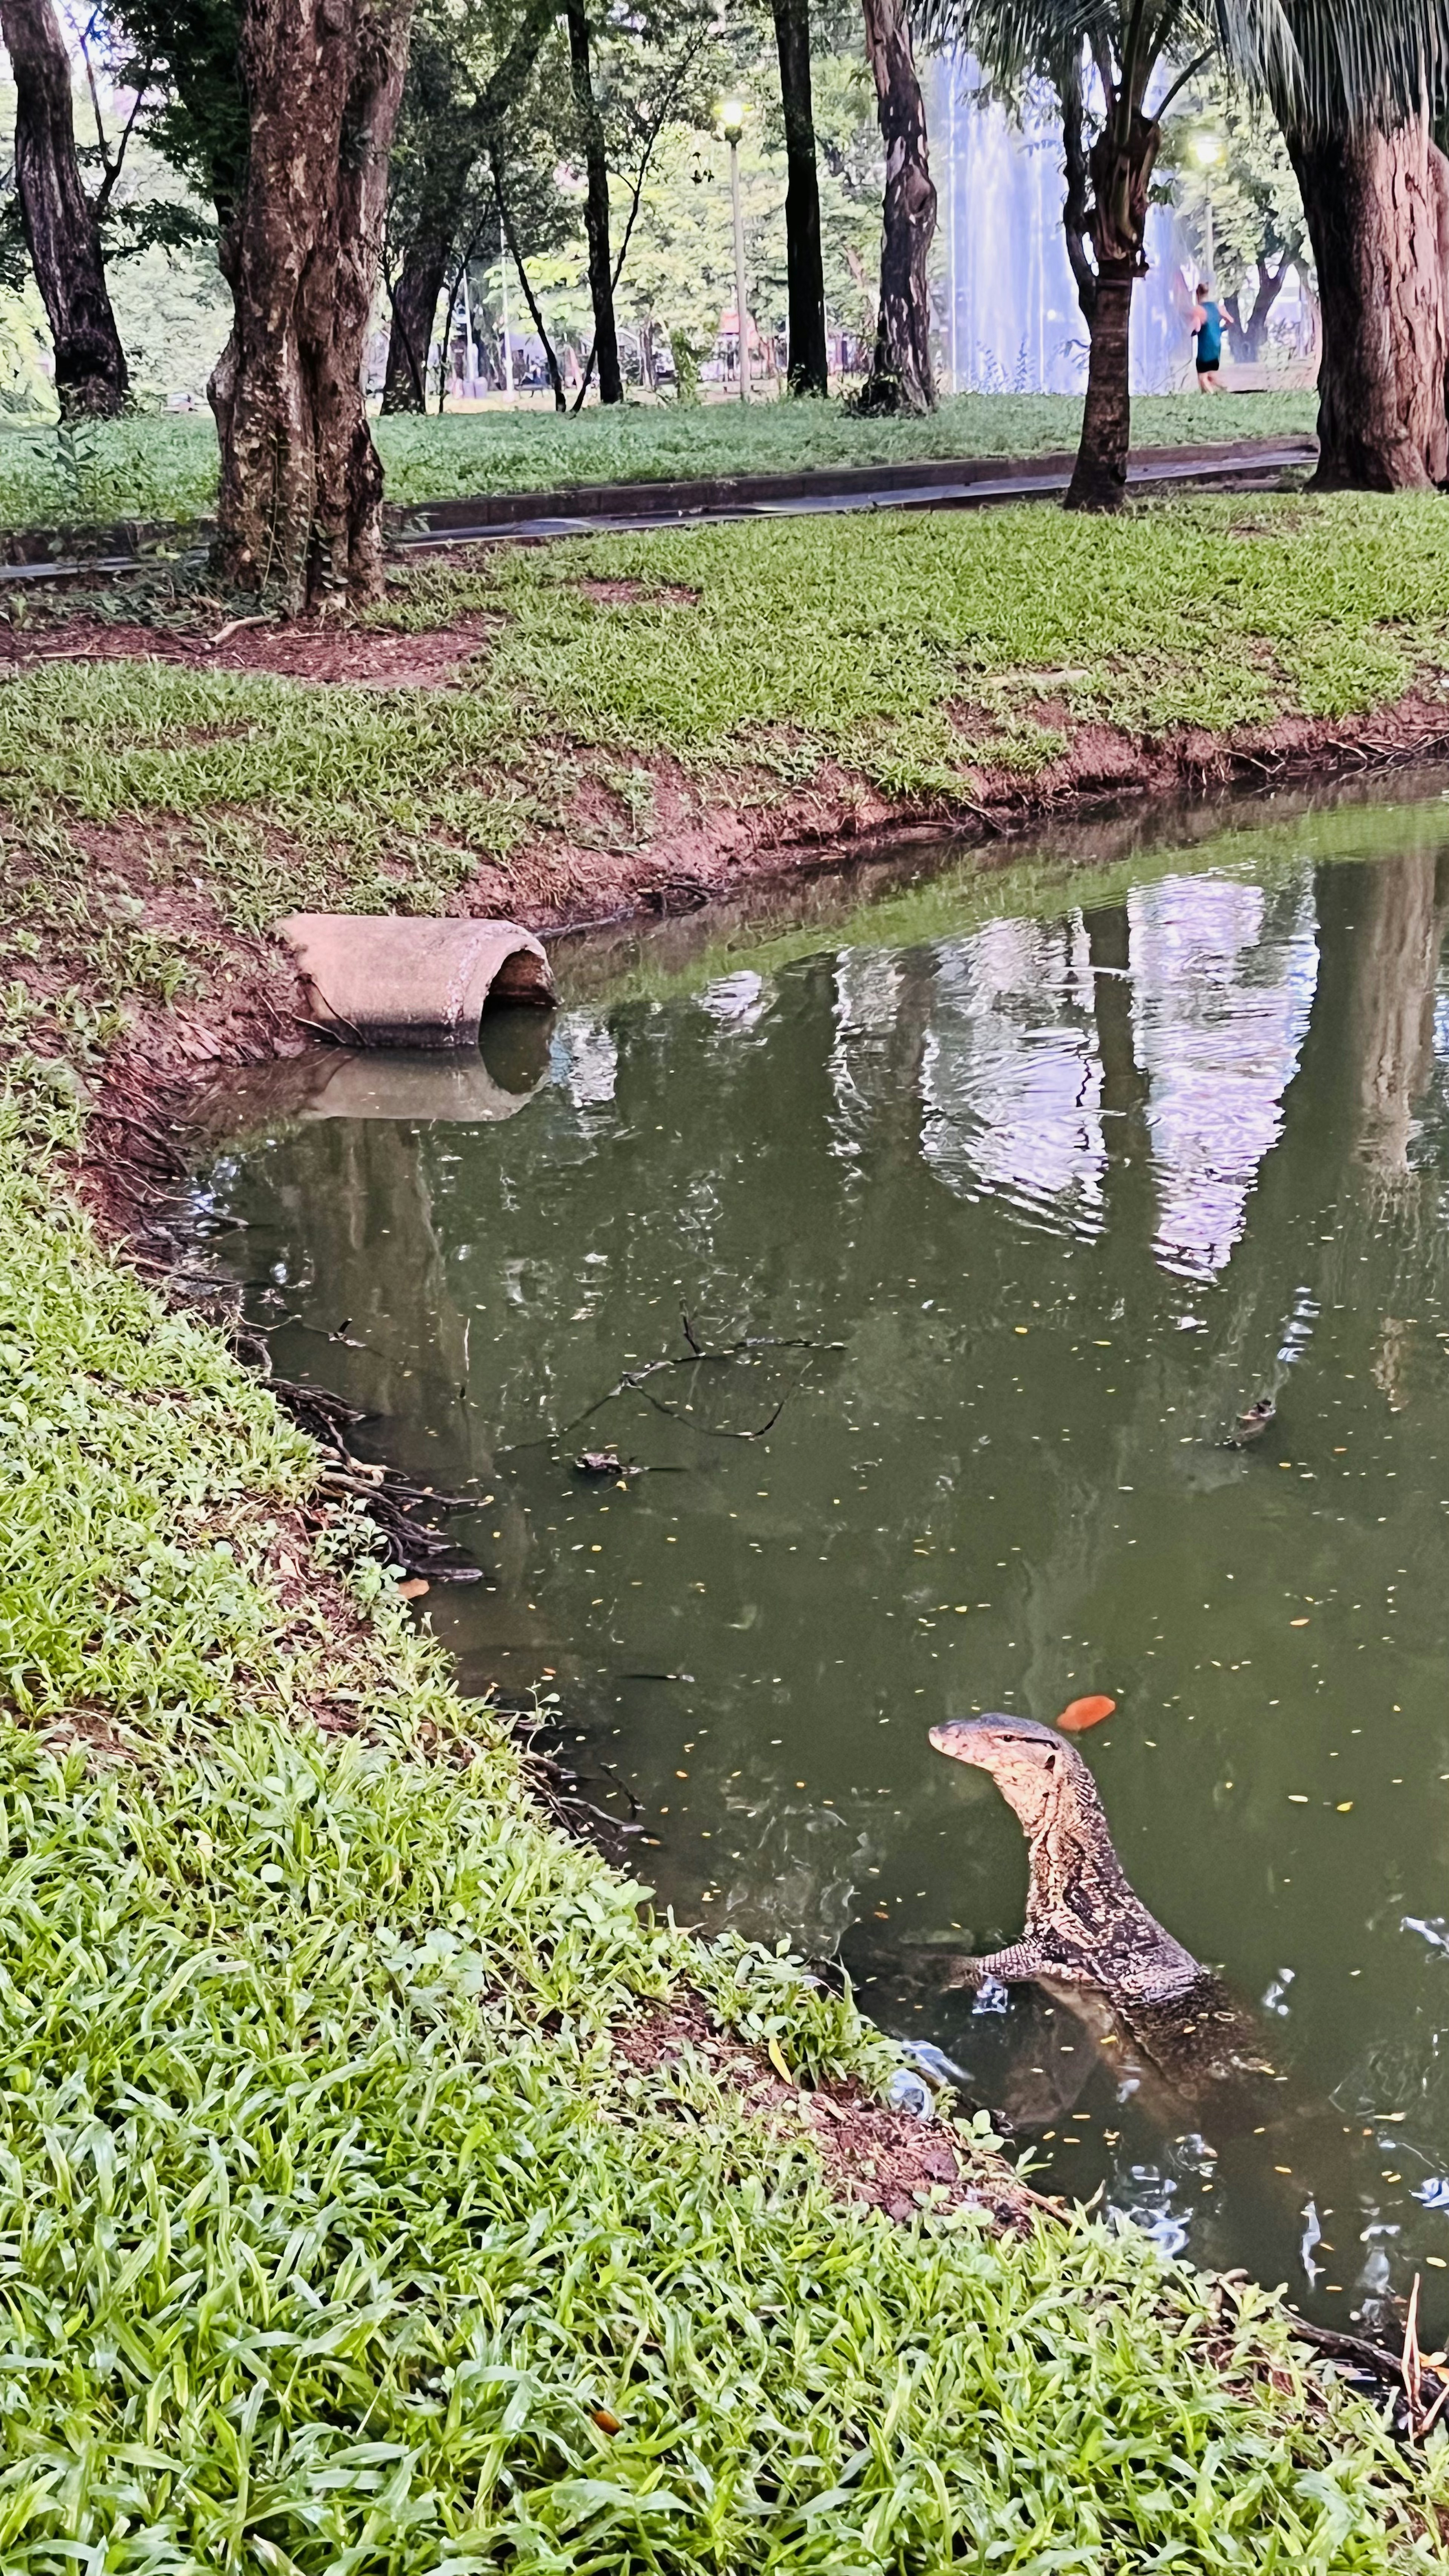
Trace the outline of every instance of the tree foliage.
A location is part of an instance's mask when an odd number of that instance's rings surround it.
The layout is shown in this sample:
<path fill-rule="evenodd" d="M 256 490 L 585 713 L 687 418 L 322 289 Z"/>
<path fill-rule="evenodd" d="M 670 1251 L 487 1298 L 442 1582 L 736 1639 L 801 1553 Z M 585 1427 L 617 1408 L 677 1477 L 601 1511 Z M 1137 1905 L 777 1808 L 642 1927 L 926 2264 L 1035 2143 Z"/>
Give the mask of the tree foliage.
<path fill-rule="evenodd" d="M 1282 132 L 1268 108 L 1215 77 L 1205 75 L 1181 95 L 1178 111 L 1165 123 L 1159 167 L 1171 177 L 1173 199 L 1191 235 L 1204 278 L 1214 271 L 1235 358 L 1252 364 L 1261 356 L 1270 317 L 1292 267 L 1312 271 L 1302 199 Z"/>

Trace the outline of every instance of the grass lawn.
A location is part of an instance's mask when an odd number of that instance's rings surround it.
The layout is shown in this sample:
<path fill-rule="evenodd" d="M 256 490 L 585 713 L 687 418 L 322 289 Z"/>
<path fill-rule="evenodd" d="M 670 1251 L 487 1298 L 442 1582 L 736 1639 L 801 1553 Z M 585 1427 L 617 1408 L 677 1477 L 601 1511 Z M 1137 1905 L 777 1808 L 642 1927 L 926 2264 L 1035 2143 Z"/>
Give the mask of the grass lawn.
<path fill-rule="evenodd" d="M 706 827 L 737 802 L 784 817 L 833 778 L 922 813 L 959 811 L 978 795 L 984 769 L 1026 781 L 1087 726 L 1152 743 L 1187 725 L 1211 738 L 1290 714 L 1356 720 L 1418 688 L 1437 696 L 1449 673 L 1449 518 L 1436 498 L 1217 497 L 1146 502 L 1106 527 L 1036 506 L 983 514 L 732 525 L 476 553 L 462 569 L 409 568 L 355 650 L 455 626 L 458 686 L 316 687 L 254 669 L 218 669 L 198 643 L 189 660 L 18 660 L 0 694 L 0 932 L 16 967 L 0 1020 L 18 1040 L 33 1020 L 90 1033 L 98 959 L 107 993 L 168 995 L 215 977 L 223 934 L 254 933 L 295 904 L 439 910 L 484 869 L 489 901 L 541 919 L 589 910 L 592 867 L 665 844 L 684 813 Z M 31 630 L 49 656 L 64 642 L 64 614 Z M 134 614 L 134 593 L 111 594 L 117 615 Z"/>
<path fill-rule="evenodd" d="M 1124 2576 L 1146 2567 L 1366 2576 L 1448 2565 L 1449 2440 L 1406 2465 L 1361 2402 L 1306 2384 L 1269 2299 L 1219 2306 L 1207 2284 L 1085 2221 L 1011 2240 L 928 2194 L 905 2225 L 835 2198 L 813 2140 L 810 2089 L 843 2075 L 878 2082 L 886 2057 L 859 2018 L 762 1953 L 707 1949 L 653 1922 L 637 1891 L 530 1807 L 512 1742 L 452 1681 L 349 1520 L 307 1512 L 312 1453 L 204 1322 L 167 1313 L 79 1213 L 67 1176 L 132 1006 L 220 1008 L 248 932 L 293 902 L 438 907 L 485 861 L 544 886 L 562 821 L 560 742 L 642 832 L 657 761 L 718 799 L 744 762 L 786 793 L 830 760 L 880 780 L 960 780 L 976 735 L 1029 763 L 1070 713 L 1223 726 L 1282 704 L 1367 709 L 1441 668 L 1449 545 L 1440 503 L 1219 501 L 1144 508 L 1108 529 L 1033 510 L 980 518 L 732 528 L 487 555 L 465 574 L 409 573 L 389 611 L 405 635 L 466 616 L 464 687 L 329 686 L 195 661 L 17 659 L 0 687 L 0 1421 L 0 2564 L 36 2576 L 182 2576 L 257 2566 L 277 2576 L 454 2576 L 491 2567 L 572 2576 L 926 2576 L 938 2568 Z M 799 2088 L 762 2120 L 713 2056 L 636 2074 L 613 2036 L 682 1980 L 705 1993 L 736 2044 L 773 2045 Z"/>
<path fill-rule="evenodd" d="M 542 411 L 378 420 L 374 428 L 386 470 L 388 499 L 399 504 L 584 483 L 889 462 L 917 457 L 1024 456 L 1076 446 L 1081 403 L 1066 396 L 971 396 L 949 398 L 928 420 L 854 421 L 839 403 L 710 404 L 691 409 L 632 405 L 621 411 L 590 407 L 577 420 Z M 84 427 L 64 442 L 45 426 L 0 426 L 0 527 L 193 518 L 213 507 L 217 451 L 209 414 Z M 1298 392 L 1141 398 L 1134 406 L 1134 438 L 1139 445 L 1165 445 L 1311 432 L 1316 424 L 1317 395 Z"/>

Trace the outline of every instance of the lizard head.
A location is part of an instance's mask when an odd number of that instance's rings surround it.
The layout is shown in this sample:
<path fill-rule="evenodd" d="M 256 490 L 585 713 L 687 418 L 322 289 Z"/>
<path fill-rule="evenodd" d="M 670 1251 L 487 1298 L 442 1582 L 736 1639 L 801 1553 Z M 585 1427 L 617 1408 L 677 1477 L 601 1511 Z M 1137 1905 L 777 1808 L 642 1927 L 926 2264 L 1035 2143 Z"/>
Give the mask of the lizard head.
<path fill-rule="evenodd" d="M 1026 1719 L 992 1712 L 977 1719 L 948 1721 L 929 1730 L 931 1746 L 951 1759 L 987 1770 L 1029 1834 L 1039 1830 L 1060 1805 L 1062 1793 L 1086 1768 L 1079 1753 L 1053 1729 Z"/>

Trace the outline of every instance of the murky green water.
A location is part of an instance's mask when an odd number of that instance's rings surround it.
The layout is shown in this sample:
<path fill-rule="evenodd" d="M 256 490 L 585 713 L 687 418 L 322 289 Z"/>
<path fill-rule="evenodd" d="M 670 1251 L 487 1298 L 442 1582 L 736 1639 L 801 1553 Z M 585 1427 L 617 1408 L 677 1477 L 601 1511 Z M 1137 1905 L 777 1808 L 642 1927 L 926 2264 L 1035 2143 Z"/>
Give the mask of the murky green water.
<path fill-rule="evenodd" d="M 770 922 L 764 946 L 699 925 L 576 955 L 558 1021 L 498 1028 L 470 1071 L 329 1061 L 330 1092 L 301 1120 L 249 1106 L 250 1138 L 214 1160 L 197 1211 L 289 1377 L 314 1376 L 370 1410 L 357 1444 L 488 1499 L 457 1525 L 486 1579 L 428 1600 L 472 1690 L 554 1688 L 583 1769 L 638 1800 L 641 1869 L 683 1917 L 850 1958 L 884 2021 L 938 2048 L 1037 2142 L 1051 2185 L 1106 2201 L 1204 2261 L 1241 2262 L 1341 2320 L 1449 2266 L 1449 1586 L 1449 1330 L 1444 1221 L 1449 1168 L 1449 1006 L 1439 960 L 1449 886 L 1449 808 L 1434 780 L 1418 803 L 1194 820 L 1191 848 L 1121 833 L 1076 877 L 1055 854 L 988 887 L 911 862 L 877 913 Z M 996 2010 L 941 1991 L 940 1951 L 997 1944 L 1019 1927 L 1026 1871 L 1021 1832 L 989 1781 L 930 1752 L 928 1725 L 991 1706 L 1049 1717 L 1086 1692 L 1115 1695 L 1118 1715 L 1083 1739 L 1126 1867 L 1150 1907 L 1257 2008 L 1284 2080 L 1257 2133 L 1218 2134 L 1203 2104 L 1130 2089 L 1082 2024 L 1027 1989 Z M 1221 1445 L 1242 1408 L 1267 1393 L 1278 1418 L 1251 1450 Z M 589 1484 L 569 1461 L 609 1443 L 646 1474 Z"/>

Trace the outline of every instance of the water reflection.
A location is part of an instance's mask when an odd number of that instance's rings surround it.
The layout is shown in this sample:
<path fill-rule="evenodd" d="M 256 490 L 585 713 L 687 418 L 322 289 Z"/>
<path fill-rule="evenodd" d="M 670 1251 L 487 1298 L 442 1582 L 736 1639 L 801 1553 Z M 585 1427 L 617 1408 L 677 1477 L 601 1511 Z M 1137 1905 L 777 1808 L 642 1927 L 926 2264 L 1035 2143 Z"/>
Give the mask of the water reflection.
<path fill-rule="evenodd" d="M 942 959 L 922 1070 L 925 1159 L 955 1188 L 992 1190 L 1047 1224 L 1092 1235 L 1101 1223 L 1106 1152 L 1101 1117 L 1102 1068 L 1092 1023 L 1094 977 L 1086 927 L 1078 913 L 1062 923 L 997 922 Z"/>
<path fill-rule="evenodd" d="M 198 1214 L 246 1217 L 251 1299 L 284 1374 L 319 1376 L 376 1417 L 364 1438 L 480 1505 L 459 1527 L 486 1580 L 428 1605 L 471 1687 L 521 1688 L 548 1666 L 583 1757 L 625 1779 L 650 1829 L 649 1875 L 686 1917 L 849 1956 L 884 2019 L 944 2052 L 1036 2139 L 1052 2176 L 1206 2259 L 1247 2262 L 1337 2317 L 1449 2270 L 1449 2108 L 1438 2033 L 1448 2022 L 1449 1730 L 1442 1685 L 1449 1620 L 1440 1574 L 1449 1502 L 1449 1335 L 1441 1207 L 1449 1175 L 1449 1015 L 1439 997 L 1449 809 L 1245 831 L 1081 901 L 909 937 L 851 939 L 613 1002 L 601 983 L 553 1029 L 547 1080 L 510 1119 L 276 1122 L 217 1155 Z M 1282 2116 L 1230 2137 L 1202 2107 L 1164 2105 L 1078 2014 L 1029 1989 L 977 2000 L 948 1990 L 941 1959 L 1014 1935 L 1026 1877 L 1020 1832 L 990 1786 L 929 1754 L 926 1726 L 989 1705 L 1046 1716 L 1099 1689 L 1120 1714 L 1085 1742 L 1124 1862 L 1150 1908 L 1257 2009 L 1286 2084 Z M 586 1438 L 647 1470 L 624 1486 L 577 1479 L 569 1461 Z M 1278 1414 L 1251 1451 L 1221 1445 L 1240 1410 L 1266 1393 Z"/>
<path fill-rule="evenodd" d="M 1282 1099 L 1306 1030 L 1317 966 L 1312 893 L 1307 870 L 1298 869 L 1270 897 L 1260 885 L 1209 878 L 1172 880 L 1132 897 L 1129 909 L 1134 1031 L 1150 1104 L 1148 1119 L 1159 1201 L 1154 1251 L 1165 1267 L 1208 1279 L 1222 1268 L 1242 1231 L 1246 1203 L 1264 1156 L 1280 1134 Z"/>

